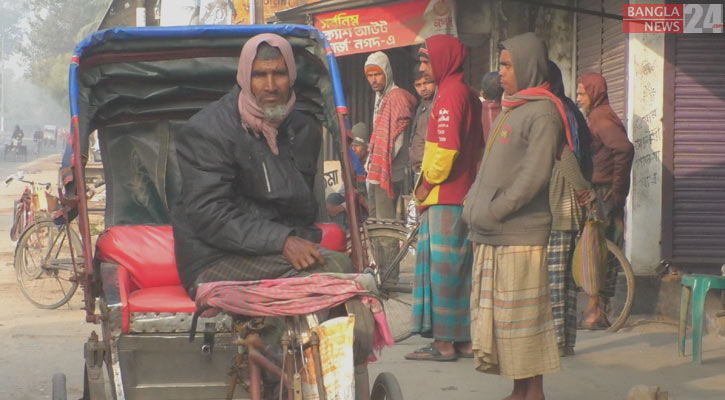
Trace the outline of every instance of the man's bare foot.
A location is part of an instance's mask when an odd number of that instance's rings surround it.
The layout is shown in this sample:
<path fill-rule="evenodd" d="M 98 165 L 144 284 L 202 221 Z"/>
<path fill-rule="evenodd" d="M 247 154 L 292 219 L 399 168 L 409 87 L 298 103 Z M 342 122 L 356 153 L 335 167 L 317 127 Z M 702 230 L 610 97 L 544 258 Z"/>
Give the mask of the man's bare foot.
<path fill-rule="evenodd" d="M 435 340 L 433 343 L 434 347 L 443 355 L 447 356 L 450 355 L 454 355 L 456 354 L 456 350 L 453 342 L 447 342 Z"/>
<path fill-rule="evenodd" d="M 526 395 L 524 399 L 527 400 L 545 400 L 543 389 L 543 375 L 539 375 L 532 378 L 531 377 L 527 386 L 527 390 Z"/>
<path fill-rule="evenodd" d="M 472 342 L 456 342 L 455 341 L 454 346 L 456 353 L 459 357 L 468 358 L 469 358 L 473 357 L 472 344 Z"/>
<path fill-rule="evenodd" d="M 526 395 L 528 386 L 528 382 L 531 378 L 523 379 L 514 380 L 514 386 L 513 390 L 511 394 L 502 400 L 526 400 Z"/>

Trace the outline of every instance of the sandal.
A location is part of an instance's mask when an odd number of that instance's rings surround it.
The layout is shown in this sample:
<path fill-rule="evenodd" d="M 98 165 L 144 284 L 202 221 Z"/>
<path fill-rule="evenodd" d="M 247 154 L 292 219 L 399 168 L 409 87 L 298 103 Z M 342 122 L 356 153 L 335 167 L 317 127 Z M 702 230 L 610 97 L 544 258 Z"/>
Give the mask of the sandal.
<path fill-rule="evenodd" d="M 418 361 L 422 360 L 427 361 L 440 361 L 444 362 L 449 361 L 456 361 L 458 357 L 456 354 L 452 354 L 448 355 L 442 354 L 432 343 L 430 345 L 420 348 L 411 353 L 405 355 L 405 359 Z"/>

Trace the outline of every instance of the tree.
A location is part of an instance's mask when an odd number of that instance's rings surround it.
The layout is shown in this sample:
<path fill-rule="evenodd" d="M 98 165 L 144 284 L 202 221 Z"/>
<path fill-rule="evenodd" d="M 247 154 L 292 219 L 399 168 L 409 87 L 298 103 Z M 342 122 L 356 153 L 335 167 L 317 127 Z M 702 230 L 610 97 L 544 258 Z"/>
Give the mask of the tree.
<path fill-rule="evenodd" d="M 0 0 L 0 35 L 2 38 L 3 43 L 2 54 L 1 53 L 2 58 L 6 58 L 6 55 L 14 52 L 21 38 L 21 31 L 18 27 L 22 14 L 22 6 L 20 2 L 9 0 Z"/>
<path fill-rule="evenodd" d="M 82 37 L 93 31 L 102 18 L 111 0 L 29 0 L 24 3 L 27 11 L 25 22 L 29 27 L 18 49 L 22 55 L 27 77 L 35 84 L 48 92 L 51 98 L 62 105 L 67 106 L 68 68 L 73 50 Z"/>

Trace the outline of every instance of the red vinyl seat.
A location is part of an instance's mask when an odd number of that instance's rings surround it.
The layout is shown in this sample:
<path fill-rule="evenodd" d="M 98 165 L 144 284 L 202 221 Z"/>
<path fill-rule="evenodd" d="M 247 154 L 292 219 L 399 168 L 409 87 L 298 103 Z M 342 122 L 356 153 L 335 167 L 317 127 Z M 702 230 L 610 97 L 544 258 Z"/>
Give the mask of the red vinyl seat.
<path fill-rule="evenodd" d="M 115 226 L 108 229 L 98 238 L 96 245 L 96 259 L 101 262 L 115 263 L 119 265 L 119 286 L 121 297 L 124 334 L 129 331 L 130 313 L 136 312 L 175 313 L 193 313 L 196 309 L 195 303 L 188 295 L 181 284 L 175 262 L 173 231 L 171 226 L 135 225 L 131 226 Z M 337 224 L 317 224 L 323 231 L 321 246 L 336 251 L 346 251 L 347 241 L 344 231 Z"/>

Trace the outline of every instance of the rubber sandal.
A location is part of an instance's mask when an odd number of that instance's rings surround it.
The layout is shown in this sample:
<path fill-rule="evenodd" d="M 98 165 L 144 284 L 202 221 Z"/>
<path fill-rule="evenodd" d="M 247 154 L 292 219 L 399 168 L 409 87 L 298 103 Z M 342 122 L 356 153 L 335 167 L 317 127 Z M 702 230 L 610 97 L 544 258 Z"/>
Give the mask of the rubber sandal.
<path fill-rule="evenodd" d="M 456 354 L 446 355 L 442 354 L 432 343 L 430 345 L 420 348 L 411 353 L 405 355 L 405 359 L 409 360 L 420 361 L 439 361 L 441 362 L 456 361 L 458 357 Z"/>

